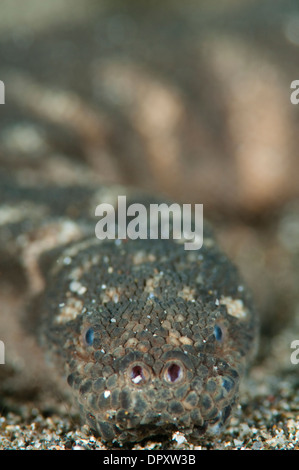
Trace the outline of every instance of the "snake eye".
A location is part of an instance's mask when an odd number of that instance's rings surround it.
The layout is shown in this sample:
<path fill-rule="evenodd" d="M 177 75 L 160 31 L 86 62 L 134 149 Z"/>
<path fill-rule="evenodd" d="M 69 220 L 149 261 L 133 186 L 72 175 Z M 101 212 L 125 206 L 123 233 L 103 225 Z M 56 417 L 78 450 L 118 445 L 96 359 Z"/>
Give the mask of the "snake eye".
<path fill-rule="evenodd" d="M 94 332 L 93 328 L 88 328 L 85 333 L 84 336 L 84 340 L 86 344 L 86 345 L 91 346 L 93 344 L 94 338 Z"/>
<path fill-rule="evenodd" d="M 183 379 L 184 375 L 184 369 L 183 365 L 179 362 L 169 362 L 164 370 L 164 379 L 170 384 L 175 384 L 179 382 Z"/>
<path fill-rule="evenodd" d="M 214 334 L 215 338 L 217 341 L 221 341 L 223 336 L 223 332 L 221 327 L 219 325 L 215 325 L 214 330 Z"/>

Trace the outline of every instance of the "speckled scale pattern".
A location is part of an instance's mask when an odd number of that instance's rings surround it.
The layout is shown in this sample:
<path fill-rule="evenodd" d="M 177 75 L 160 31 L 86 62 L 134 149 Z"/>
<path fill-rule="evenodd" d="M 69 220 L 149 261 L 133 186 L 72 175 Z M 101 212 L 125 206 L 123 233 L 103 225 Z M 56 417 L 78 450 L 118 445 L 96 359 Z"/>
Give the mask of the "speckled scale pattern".
<path fill-rule="evenodd" d="M 196 441 L 204 434 L 218 432 L 228 420 L 238 400 L 240 380 L 245 373 L 256 350 L 258 326 L 257 316 L 249 294 L 236 269 L 219 249 L 207 224 L 204 224 L 204 245 L 200 250 L 184 251 L 184 244 L 171 240 L 97 240 L 93 232 L 96 220 L 90 216 L 94 195 L 90 189 L 86 193 L 86 218 L 79 213 L 74 220 L 69 207 L 75 207 L 71 197 L 59 215 L 59 204 L 48 190 L 49 211 L 45 219 L 37 217 L 26 227 L 19 216 L 5 226 L 5 236 L 12 245 L 17 227 L 31 234 L 20 247 L 27 276 L 35 278 L 32 289 L 37 298 L 34 302 L 38 338 L 50 359 L 69 385 L 83 421 L 105 441 L 123 444 L 138 441 L 148 437 L 182 431 L 188 439 Z M 24 255 L 38 239 L 39 244 L 34 256 L 28 257 Z M 74 225 L 66 237 L 60 235 L 65 232 L 64 225 L 72 221 Z M 27 195 L 27 202 L 39 201 L 38 193 L 34 194 Z M 51 231 L 50 243 L 41 244 L 43 235 L 46 239 Z M 34 237 L 42 220 L 43 231 Z M 105 188 L 100 195 L 105 197 Z"/>

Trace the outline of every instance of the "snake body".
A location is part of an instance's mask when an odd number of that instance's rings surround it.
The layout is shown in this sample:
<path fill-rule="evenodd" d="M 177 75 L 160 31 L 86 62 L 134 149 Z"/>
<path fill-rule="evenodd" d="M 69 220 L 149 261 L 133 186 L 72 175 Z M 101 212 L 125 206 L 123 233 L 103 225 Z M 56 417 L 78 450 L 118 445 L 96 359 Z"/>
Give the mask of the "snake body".
<path fill-rule="evenodd" d="M 169 435 L 177 431 L 183 432 L 188 439 L 197 441 L 203 434 L 217 432 L 228 421 L 238 401 L 240 381 L 248 368 L 256 350 L 258 327 L 257 315 L 248 291 L 234 266 L 221 251 L 207 223 L 204 224 L 204 243 L 200 250 L 186 251 L 183 244 L 171 239 L 167 240 L 98 240 L 95 236 L 94 207 L 103 200 L 116 201 L 116 194 L 123 194 L 125 188 L 116 187 L 78 188 L 32 188 L 4 179 L 1 183 L 0 239 L 2 258 L 9 262 L 16 258 L 28 282 L 28 288 L 34 300 L 30 308 L 38 319 L 36 334 L 47 355 L 69 386 L 83 421 L 106 442 L 135 442 L 154 435 Z M 141 200 L 129 192 L 131 200 Z"/>

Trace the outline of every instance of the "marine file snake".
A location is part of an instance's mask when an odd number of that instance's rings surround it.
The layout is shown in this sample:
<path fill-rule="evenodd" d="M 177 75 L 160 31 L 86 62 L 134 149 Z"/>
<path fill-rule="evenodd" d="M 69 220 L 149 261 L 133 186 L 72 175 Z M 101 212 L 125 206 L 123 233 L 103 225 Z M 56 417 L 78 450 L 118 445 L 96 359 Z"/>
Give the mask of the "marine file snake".
<path fill-rule="evenodd" d="M 118 193 L 127 189 L 116 186 L 98 186 L 94 189 L 42 187 L 29 188 L 25 183 L 16 185 L 10 178 L 1 180 L 1 245 L 9 264 L 15 258 L 20 262 L 34 300 L 29 308 L 37 320 L 35 332 L 49 359 L 70 387 L 83 421 L 105 441 L 122 443 L 138 441 L 150 436 L 182 431 L 190 440 L 196 440 L 206 432 L 215 433 L 228 421 L 238 400 L 239 384 L 250 363 L 256 348 L 258 325 L 257 316 L 249 294 L 236 269 L 219 248 L 207 223 L 204 224 L 204 243 L 200 250 L 186 251 L 180 240 L 148 239 L 98 240 L 95 235 L 94 202 L 116 201 Z M 131 190 L 128 194 L 132 201 L 141 201 Z"/>

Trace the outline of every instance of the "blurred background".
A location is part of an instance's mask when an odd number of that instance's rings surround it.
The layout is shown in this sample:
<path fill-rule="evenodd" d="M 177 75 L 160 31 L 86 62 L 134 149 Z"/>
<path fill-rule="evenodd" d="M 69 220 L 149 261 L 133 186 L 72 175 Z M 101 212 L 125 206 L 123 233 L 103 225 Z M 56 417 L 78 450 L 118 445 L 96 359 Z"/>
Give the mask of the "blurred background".
<path fill-rule="evenodd" d="M 4 81 L 6 105 L 0 107 L 0 173 L 25 185 L 93 185 L 101 182 L 133 185 L 185 203 L 204 203 L 204 216 L 212 221 L 221 245 L 239 267 L 252 290 L 262 319 L 261 357 L 269 354 L 283 367 L 289 368 L 290 340 L 299 339 L 298 317 L 299 245 L 299 108 L 290 102 L 291 82 L 299 78 L 299 5 L 297 1 L 231 0 L 224 2 L 209 1 L 75 0 L 26 0 L 2 0 L 0 20 L 0 79 Z M 286 327 L 290 333 L 281 341 L 281 335 Z"/>
<path fill-rule="evenodd" d="M 73 160 L 88 168 L 97 180 L 120 181 L 160 191 L 174 198 L 188 201 L 201 200 L 208 210 L 248 217 L 274 210 L 298 195 L 297 121 L 299 114 L 295 106 L 290 106 L 290 82 L 298 77 L 299 9 L 295 2 L 243 1 L 227 1 L 222 5 L 212 1 L 164 2 L 81 0 L 75 1 L 4 1 L 1 6 L 0 32 L 1 36 L 1 74 L 6 86 L 6 106 L 1 109 L 1 152 L 7 156 L 3 163 L 17 170 L 19 165 L 28 165 L 27 176 L 33 181 L 40 166 L 39 177 L 48 182 L 52 175 L 44 169 L 50 166 L 54 171 L 59 155 L 66 174 Z M 64 185 L 73 177 L 63 174 Z M 57 174 L 51 178 L 57 182 Z"/>

